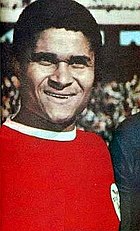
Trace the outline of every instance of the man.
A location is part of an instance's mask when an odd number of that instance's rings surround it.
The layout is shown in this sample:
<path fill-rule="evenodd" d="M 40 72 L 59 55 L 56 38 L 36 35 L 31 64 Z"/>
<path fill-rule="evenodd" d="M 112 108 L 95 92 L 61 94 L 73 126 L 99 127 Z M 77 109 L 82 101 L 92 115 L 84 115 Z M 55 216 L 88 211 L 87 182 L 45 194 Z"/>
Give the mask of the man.
<path fill-rule="evenodd" d="M 36 231 L 116 231 L 119 223 L 113 205 L 110 194 L 110 189 L 113 182 L 114 182 L 111 163 L 108 150 L 102 139 L 95 134 L 91 134 L 80 130 L 76 131 L 75 125 L 77 116 L 86 106 L 90 96 L 94 80 L 95 66 L 101 39 L 98 27 L 94 19 L 88 11 L 81 5 L 73 1 L 68 0 L 58 1 L 43 0 L 35 2 L 25 9 L 21 15 L 15 27 L 13 48 L 15 57 L 15 73 L 18 77 L 21 83 L 21 108 L 18 114 L 13 118 L 6 121 L 1 130 L 2 186 L 2 231 L 17 231 L 21 230 Z"/>
<path fill-rule="evenodd" d="M 111 150 L 114 167 L 116 178 L 117 185 L 120 192 L 121 206 L 121 220 L 120 231 L 140 231 L 140 112 L 131 116 L 122 123 L 115 132 L 113 139 L 110 145 L 110 150 Z"/>

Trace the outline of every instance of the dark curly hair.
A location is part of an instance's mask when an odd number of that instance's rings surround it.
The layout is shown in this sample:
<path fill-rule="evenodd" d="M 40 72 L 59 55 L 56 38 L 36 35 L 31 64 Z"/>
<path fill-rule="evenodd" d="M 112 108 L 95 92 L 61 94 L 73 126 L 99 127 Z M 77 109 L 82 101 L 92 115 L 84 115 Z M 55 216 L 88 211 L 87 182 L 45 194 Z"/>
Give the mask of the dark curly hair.
<path fill-rule="evenodd" d="M 17 58 L 23 57 L 23 55 L 30 52 L 30 50 L 34 49 L 36 43 L 40 33 L 44 30 L 50 28 L 64 28 L 67 30 L 80 31 L 86 36 L 90 43 L 91 49 L 97 52 L 101 45 L 101 38 L 100 31 L 98 25 L 96 21 L 88 10 L 82 5 L 74 1 L 70 0 L 39 0 L 32 3 L 24 9 L 17 22 L 15 26 L 14 34 L 13 49 L 14 53 Z"/>

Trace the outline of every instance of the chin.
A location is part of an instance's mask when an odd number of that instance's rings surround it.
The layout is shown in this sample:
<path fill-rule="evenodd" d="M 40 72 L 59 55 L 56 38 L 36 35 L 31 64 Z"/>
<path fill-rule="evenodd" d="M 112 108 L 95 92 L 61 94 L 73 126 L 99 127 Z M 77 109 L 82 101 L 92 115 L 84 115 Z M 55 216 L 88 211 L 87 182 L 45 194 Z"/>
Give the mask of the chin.
<path fill-rule="evenodd" d="M 76 120 L 73 118 L 59 118 L 51 120 L 52 123 L 56 124 L 60 124 L 71 123 L 69 122 Z"/>
<path fill-rule="evenodd" d="M 75 115 L 71 116 L 67 116 L 66 118 L 66 114 L 65 116 L 58 117 L 54 116 L 55 117 L 49 117 L 49 122 L 56 125 L 66 125 L 69 124 L 67 125 L 73 124 L 76 120 L 76 116 Z"/>

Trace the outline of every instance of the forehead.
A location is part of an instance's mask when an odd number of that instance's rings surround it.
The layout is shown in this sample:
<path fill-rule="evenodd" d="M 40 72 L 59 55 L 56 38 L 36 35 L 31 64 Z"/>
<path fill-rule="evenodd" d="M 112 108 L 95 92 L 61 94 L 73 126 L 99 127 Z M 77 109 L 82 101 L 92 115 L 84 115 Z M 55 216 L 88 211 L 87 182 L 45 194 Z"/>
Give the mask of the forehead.
<path fill-rule="evenodd" d="M 58 29 L 54 28 L 50 28 L 41 32 L 36 44 L 35 52 L 49 52 L 54 53 L 61 56 L 65 55 L 89 55 L 90 51 L 90 46 L 88 40 L 83 34 L 81 31 L 77 31 L 77 32 L 69 30 L 67 30 L 63 28 Z"/>

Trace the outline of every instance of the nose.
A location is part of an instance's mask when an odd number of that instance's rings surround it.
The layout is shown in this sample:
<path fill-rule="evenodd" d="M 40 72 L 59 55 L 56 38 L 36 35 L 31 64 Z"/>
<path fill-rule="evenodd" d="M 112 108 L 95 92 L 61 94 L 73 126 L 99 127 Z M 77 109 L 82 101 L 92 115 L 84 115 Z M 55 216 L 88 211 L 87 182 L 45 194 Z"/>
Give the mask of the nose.
<path fill-rule="evenodd" d="M 68 64 L 67 63 L 62 61 L 63 62 L 59 62 L 57 69 L 55 70 L 53 74 L 49 76 L 48 82 L 49 86 L 58 90 L 62 90 L 66 87 L 70 86 L 72 84 L 73 80 L 72 76 L 69 70 Z"/>

